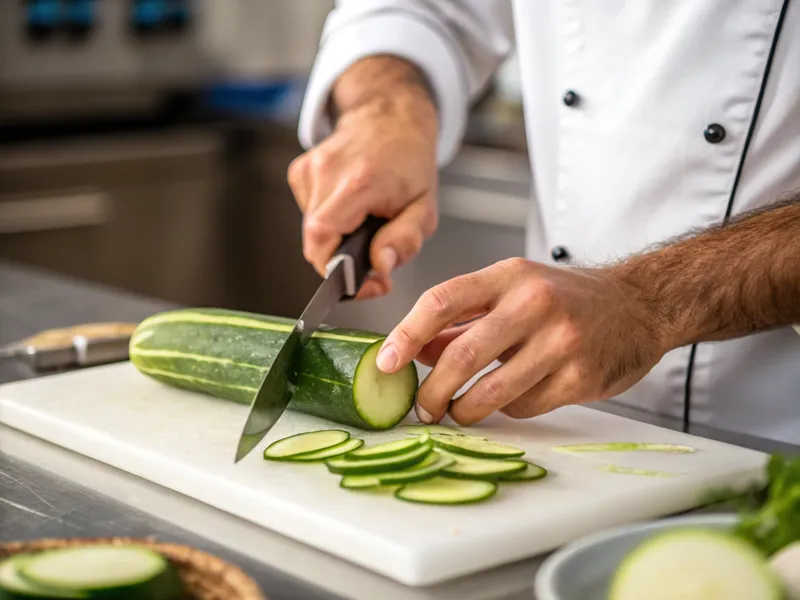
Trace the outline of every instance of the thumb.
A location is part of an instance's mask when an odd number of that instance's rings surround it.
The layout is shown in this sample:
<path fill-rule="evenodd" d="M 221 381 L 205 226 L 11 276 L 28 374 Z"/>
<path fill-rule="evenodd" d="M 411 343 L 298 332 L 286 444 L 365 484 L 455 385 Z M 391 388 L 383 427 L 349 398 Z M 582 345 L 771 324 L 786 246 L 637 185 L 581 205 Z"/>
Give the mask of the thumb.
<path fill-rule="evenodd" d="M 410 204 L 392 220 L 381 228 L 376 235 L 371 246 L 370 257 L 374 270 L 382 275 L 388 276 L 396 268 L 410 261 L 419 253 L 425 240 L 432 235 L 436 228 L 438 219 L 435 206 L 428 195 Z"/>

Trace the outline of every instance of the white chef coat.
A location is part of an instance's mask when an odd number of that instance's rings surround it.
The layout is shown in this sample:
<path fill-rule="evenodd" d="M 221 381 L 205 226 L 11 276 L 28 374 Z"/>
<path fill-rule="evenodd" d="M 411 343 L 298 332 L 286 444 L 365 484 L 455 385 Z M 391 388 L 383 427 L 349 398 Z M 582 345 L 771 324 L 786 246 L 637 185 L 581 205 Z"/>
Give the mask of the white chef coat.
<path fill-rule="evenodd" d="M 369 55 L 390 53 L 413 61 L 430 80 L 440 114 L 439 162 L 446 165 L 460 148 L 471 99 L 477 95 L 515 44 L 519 62 L 533 178 L 532 204 L 527 225 L 527 258 L 547 262 L 566 253 L 566 262 L 599 263 L 637 252 L 670 237 L 774 201 L 781 194 L 800 189 L 800 0 L 446 0 L 344 0 L 329 15 L 302 109 L 298 135 L 305 148 L 317 143 L 331 131 L 324 109 L 331 82 L 355 61 Z M 681 348 L 667 354 L 646 378 L 616 400 L 650 411 L 780 440 L 800 443 L 800 335 L 787 328 L 736 340 Z"/>

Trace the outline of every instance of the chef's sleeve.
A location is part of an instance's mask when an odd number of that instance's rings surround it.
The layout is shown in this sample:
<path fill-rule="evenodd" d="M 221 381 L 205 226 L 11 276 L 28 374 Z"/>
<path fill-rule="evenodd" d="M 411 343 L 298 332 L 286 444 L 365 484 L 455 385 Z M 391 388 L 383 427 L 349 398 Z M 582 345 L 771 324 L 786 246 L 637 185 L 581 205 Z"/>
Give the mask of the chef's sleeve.
<path fill-rule="evenodd" d="M 330 90 L 336 79 L 351 65 L 364 57 L 380 54 L 390 54 L 411 62 L 421 70 L 431 87 L 439 115 L 439 134 L 437 156 L 440 165 L 448 163 L 458 150 L 464 134 L 470 103 L 486 84 L 510 51 L 513 37 L 513 24 L 509 0 L 338 0 L 325 22 L 318 52 L 307 86 L 299 120 L 299 139 L 304 148 L 311 148 L 331 133 L 332 127 L 326 107 Z"/>

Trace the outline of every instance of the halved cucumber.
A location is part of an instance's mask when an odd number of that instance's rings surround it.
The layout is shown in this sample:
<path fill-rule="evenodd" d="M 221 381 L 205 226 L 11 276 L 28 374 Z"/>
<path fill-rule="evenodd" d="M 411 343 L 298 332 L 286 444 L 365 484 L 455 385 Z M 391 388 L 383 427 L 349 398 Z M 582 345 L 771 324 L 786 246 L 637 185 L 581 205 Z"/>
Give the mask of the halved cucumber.
<path fill-rule="evenodd" d="M 0 563 L 0 600 L 62 599 L 63 598 L 70 599 L 87 598 L 87 595 L 77 592 L 60 590 L 36 584 L 22 577 L 19 572 L 23 566 L 36 555 L 18 555 L 7 559 Z"/>
<path fill-rule="evenodd" d="M 171 600 L 178 597 L 180 591 L 177 579 L 166 559 L 157 553 L 143 547 L 100 545 L 46 551 L 31 558 L 20 566 L 19 573 L 22 578 L 35 584 L 83 594 L 87 597 L 99 597 L 144 600 Z"/>
<path fill-rule="evenodd" d="M 369 447 L 360 448 L 351 452 L 347 455 L 347 459 L 367 459 L 382 458 L 402 454 L 418 446 L 420 442 L 415 438 L 406 438 L 385 443 Z"/>
<path fill-rule="evenodd" d="M 463 455 L 481 458 L 511 458 L 524 455 L 525 451 L 519 448 L 512 446 L 481 439 L 476 437 L 433 434 L 431 437 L 436 445 L 449 451 Z"/>
<path fill-rule="evenodd" d="M 485 480 L 491 481 L 500 479 L 502 477 L 525 470 L 528 463 L 521 460 L 503 460 L 476 458 L 453 453 L 437 447 L 436 452 L 454 460 L 454 464 L 444 468 L 441 472 L 442 476 L 457 478 Z"/>
<path fill-rule="evenodd" d="M 457 480 L 440 477 L 434 477 L 425 480 L 407 484 L 395 492 L 395 498 L 410 502 L 443 505 L 465 504 L 477 502 L 487 499 L 496 493 L 497 485 L 488 481 L 477 481 Z"/>
<path fill-rule="evenodd" d="M 526 466 L 524 470 L 513 472 L 509 474 L 500 476 L 499 480 L 505 482 L 511 482 L 532 481 L 544 478 L 547 474 L 547 470 L 543 467 L 527 461 L 521 461 L 526 463 Z"/>
<path fill-rule="evenodd" d="M 765 558 L 753 545 L 725 531 L 698 529 L 684 529 L 656 535 L 643 543 L 624 559 L 614 574 L 609 590 L 608 600 L 676 600 L 781 600 L 782 592 L 779 581 L 769 569 Z"/>
<path fill-rule="evenodd" d="M 345 457 L 339 457 L 328 460 L 326 463 L 330 472 L 345 475 L 355 475 L 374 474 L 383 472 L 396 471 L 416 464 L 422 461 L 432 450 L 432 442 L 425 442 L 405 453 L 388 457 L 374 459 L 352 460 Z"/>
<path fill-rule="evenodd" d="M 342 443 L 349 439 L 350 435 L 347 431 L 332 429 L 297 434 L 277 440 L 268 446 L 264 451 L 264 458 L 270 460 L 282 460 L 306 453 L 316 452 Z"/>
<path fill-rule="evenodd" d="M 364 443 L 363 439 L 355 438 L 350 438 L 339 444 L 313 452 L 309 452 L 287 457 L 284 460 L 295 462 L 313 462 L 320 461 L 346 454 L 361 447 Z"/>

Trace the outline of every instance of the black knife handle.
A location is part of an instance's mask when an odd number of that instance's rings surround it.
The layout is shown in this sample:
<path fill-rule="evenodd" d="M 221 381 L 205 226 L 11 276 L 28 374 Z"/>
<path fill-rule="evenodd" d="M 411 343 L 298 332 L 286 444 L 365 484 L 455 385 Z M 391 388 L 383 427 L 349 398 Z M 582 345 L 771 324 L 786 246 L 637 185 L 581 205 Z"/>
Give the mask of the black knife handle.
<path fill-rule="evenodd" d="M 371 269 L 370 252 L 371 243 L 378 230 L 389 221 L 388 220 L 370 215 L 361 225 L 358 229 L 344 237 L 334 256 L 345 254 L 351 257 L 353 261 L 356 291 L 360 289 Z M 346 293 L 345 298 L 351 298 Z"/>

